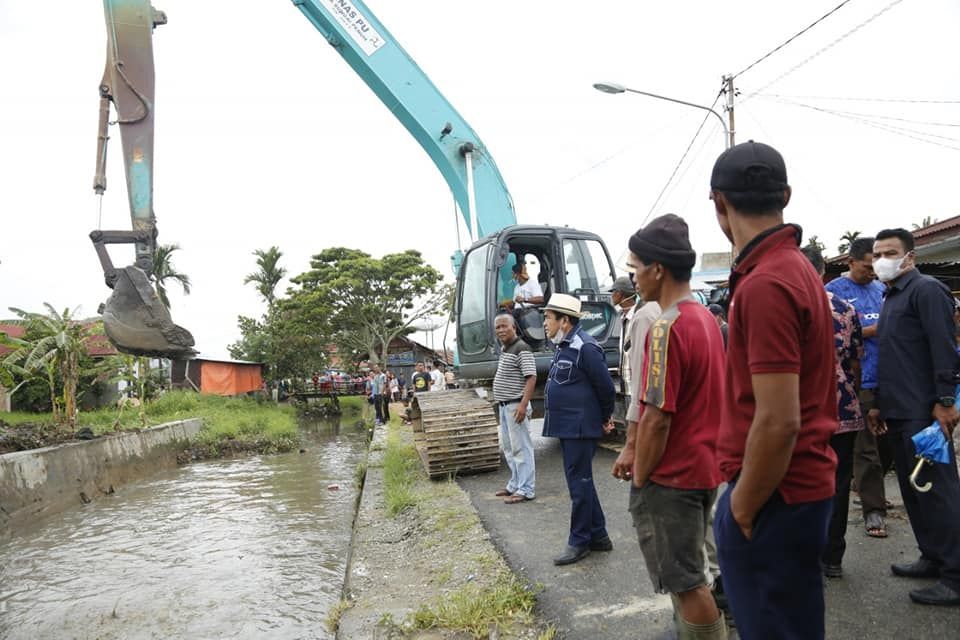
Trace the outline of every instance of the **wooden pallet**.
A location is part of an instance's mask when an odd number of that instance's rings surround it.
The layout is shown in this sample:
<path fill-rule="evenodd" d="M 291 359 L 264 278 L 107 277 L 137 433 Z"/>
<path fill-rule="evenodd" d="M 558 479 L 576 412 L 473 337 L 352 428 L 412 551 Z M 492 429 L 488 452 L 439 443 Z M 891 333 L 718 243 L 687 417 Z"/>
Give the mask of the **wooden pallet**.
<path fill-rule="evenodd" d="M 418 394 L 411 403 L 411 415 L 416 446 L 429 477 L 435 479 L 454 475 L 498 470 L 500 463 L 498 415 L 490 401 L 480 398 L 474 389 L 437 391 Z"/>

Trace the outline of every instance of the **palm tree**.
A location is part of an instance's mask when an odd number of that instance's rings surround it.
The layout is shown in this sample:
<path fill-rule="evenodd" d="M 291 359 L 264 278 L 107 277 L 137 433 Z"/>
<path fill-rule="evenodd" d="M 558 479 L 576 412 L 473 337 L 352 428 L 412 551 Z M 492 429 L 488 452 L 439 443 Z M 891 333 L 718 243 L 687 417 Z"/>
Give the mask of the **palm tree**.
<path fill-rule="evenodd" d="M 861 236 L 861 231 L 847 231 L 840 237 L 841 243 L 838 247 L 838 251 L 841 255 L 847 253 L 853 241 Z"/>
<path fill-rule="evenodd" d="M 166 281 L 175 281 L 179 282 L 185 294 L 189 295 L 191 283 L 188 275 L 177 272 L 171 258 L 173 252 L 181 249 L 177 243 L 168 245 L 158 245 L 153 257 L 153 275 L 155 280 L 157 293 L 162 304 L 169 310 L 170 303 L 167 293 Z"/>
<path fill-rule="evenodd" d="M 258 271 L 247 275 L 244 280 L 244 284 L 255 283 L 257 291 L 267 303 L 269 308 L 273 306 L 275 299 L 275 289 L 287 272 L 285 268 L 279 267 L 278 263 L 283 254 L 277 246 L 272 246 L 267 250 L 254 250 L 253 255 L 257 256 Z"/>
<path fill-rule="evenodd" d="M 59 424 L 65 423 L 75 428 L 77 407 L 77 388 L 80 376 L 80 359 L 86 349 L 85 342 L 90 333 L 90 328 L 73 319 L 74 312 L 66 309 L 60 314 L 48 303 L 43 303 L 48 311 L 47 315 L 25 311 L 11 306 L 10 310 L 17 314 L 27 326 L 25 338 L 19 341 L 16 349 L 4 359 L 3 364 L 8 371 L 13 371 L 22 377 L 44 379 L 49 387 L 54 420 Z M 58 383 L 63 387 L 62 396 L 57 396 Z"/>

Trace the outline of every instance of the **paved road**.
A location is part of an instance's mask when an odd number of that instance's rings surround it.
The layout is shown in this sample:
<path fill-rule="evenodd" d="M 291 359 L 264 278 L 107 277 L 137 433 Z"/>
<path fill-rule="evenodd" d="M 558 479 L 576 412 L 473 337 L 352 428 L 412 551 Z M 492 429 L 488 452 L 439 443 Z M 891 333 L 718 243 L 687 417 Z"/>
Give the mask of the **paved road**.
<path fill-rule="evenodd" d="M 492 494 L 508 480 L 505 464 L 499 472 L 461 478 L 459 483 L 467 491 L 482 520 L 509 563 L 531 581 L 543 585 L 540 601 L 541 614 L 556 624 L 564 639 L 674 638 L 670 598 L 653 593 L 626 508 L 628 487 L 608 474 L 616 454 L 602 449 L 595 458 L 594 473 L 615 551 L 594 554 L 574 565 L 556 568 L 551 561 L 566 545 L 569 505 L 557 440 L 539 437 L 541 420 L 533 423 L 537 470 L 537 499 L 531 502 L 508 506 Z M 882 540 L 865 537 L 858 507 L 852 504 L 844 578 L 827 583 L 827 637 L 839 639 L 950 639 L 960 637 L 960 608 L 947 609 L 923 607 L 910 602 L 906 591 L 931 581 L 911 581 L 891 576 L 889 563 L 915 559 L 917 550 L 902 508 L 895 509 L 888 519 L 889 538 Z M 894 477 L 887 478 L 888 498 L 899 505 L 900 497 Z"/>

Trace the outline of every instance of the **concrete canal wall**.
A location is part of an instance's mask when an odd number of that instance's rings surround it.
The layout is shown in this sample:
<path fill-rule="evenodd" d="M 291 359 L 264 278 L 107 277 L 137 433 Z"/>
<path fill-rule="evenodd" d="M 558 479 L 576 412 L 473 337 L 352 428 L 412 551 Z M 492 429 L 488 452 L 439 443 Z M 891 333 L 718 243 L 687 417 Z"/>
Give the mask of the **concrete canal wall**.
<path fill-rule="evenodd" d="M 164 424 L 140 431 L 39 449 L 0 455 L 0 536 L 11 528 L 113 492 L 114 487 L 143 478 L 159 470 L 176 466 L 176 452 L 200 431 L 202 423 L 198 418 Z"/>

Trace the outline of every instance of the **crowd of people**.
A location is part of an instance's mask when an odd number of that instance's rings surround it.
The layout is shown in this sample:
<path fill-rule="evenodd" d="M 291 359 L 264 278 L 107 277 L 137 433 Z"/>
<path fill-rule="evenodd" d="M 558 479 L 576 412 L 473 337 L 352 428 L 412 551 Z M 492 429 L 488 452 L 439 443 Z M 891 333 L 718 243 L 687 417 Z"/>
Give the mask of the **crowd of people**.
<path fill-rule="evenodd" d="M 956 346 L 955 301 L 946 286 L 916 269 L 913 236 L 904 229 L 887 229 L 851 243 L 848 273 L 823 286 L 824 259 L 817 250 L 801 249 L 803 229 L 782 219 L 792 193 L 782 155 L 768 145 L 750 141 L 730 148 L 715 161 L 709 192 L 719 227 L 739 252 L 730 275 L 728 305 L 703 307 L 690 292 L 695 257 L 685 220 L 671 213 L 655 219 L 627 239 L 630 275 L 616 281 L 610 293 L 622 316 L 621 392 L 628 396 L 626 442 L 611 471 L 616 478 L 630 482 L 629 509 L 654 590 L 672 595 L 679 638 L 727 638 L 726 616 L 735 618 L 740 638 L 824 638 L 823 577 L 841 579 L 851 486 L 859 492 L 866 536 L 886 537 L 884 475 L 893 464 L 920 555 L 914 562 L 890 564 L 894 576 L 939 579 L 935 584 L 908 591 L 914 603 L 960 606 L 960 483 L 951 439 L 960 416 L 954 403 L 960 358 Z M 616 391 L 599 343 L 580 327 L 581 303 L 577 297 L 555 293 L 543 305 L 545 335 L 556 347 L 545 388 L 544 436 L 559 438 L 571 509 L 567 546 L 553 561 L 562 566 L 613 548 L 593 479 L 592 460 L 601 437 L 611 430 Z M 501 443 L 511 477 L 497 495 L 512 505 L 535 498 L 535 458 L 529 430 L 530 402 L 537 377 L 532 351 L 517 333 L 515 317 L 509 312 L 496 316 L 495 332 L 502 349 L 492 393 L 500 412 Z M 908 481 L 915 456 L 911 437 L 935 421 L 949 444 L 950 463 L 923 467 L 931 490 L 918 493 Z M 513 302 L 523 304 L 530 296 L 520 292 Z"/>
<path fill-rule="evenodd" d="M 384 424 L 390 420 L 390 403 L 402 402 L 406 404 L 415 394 L 457 388 L 456 378 L 452 370 L 419 361 L 408 383 L 402 373 L 398 376 L 391 371 L 382 369 L 379 364 L 374 364 L 371 370 L 363 380 L 366 397 L 375 410 L 375 422 L 377 426 Z"/>

